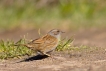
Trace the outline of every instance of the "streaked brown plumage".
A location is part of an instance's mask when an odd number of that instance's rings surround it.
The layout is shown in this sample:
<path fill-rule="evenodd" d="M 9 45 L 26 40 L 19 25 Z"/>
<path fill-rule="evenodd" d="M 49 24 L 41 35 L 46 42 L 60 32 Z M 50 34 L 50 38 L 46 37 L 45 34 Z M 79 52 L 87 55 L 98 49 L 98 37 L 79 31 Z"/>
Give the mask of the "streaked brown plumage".
<path fill-rule="evenodd" d="M 60 39 L 60 37 L 61 31 L 59 30 L 52 30 L 49 32 L 44 36 L 40 38 L 36 39 L 29 43 L 24 45 L 25 46 L 33 50 L 41 53 L 41 54 L 51 56 L 48 54 L 47 53 L 54 50 L 57 46 Z"/>

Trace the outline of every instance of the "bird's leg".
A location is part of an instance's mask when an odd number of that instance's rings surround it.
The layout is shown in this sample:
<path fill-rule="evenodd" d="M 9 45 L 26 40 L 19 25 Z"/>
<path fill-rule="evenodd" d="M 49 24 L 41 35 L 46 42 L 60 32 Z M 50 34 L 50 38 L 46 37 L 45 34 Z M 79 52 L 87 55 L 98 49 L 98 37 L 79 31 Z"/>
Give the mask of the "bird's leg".
<path fill-rule="evenodd" d="M 53 59 L 57 59 L 55 57 L 45 52 L 40 52 L 41 54 L 46 55 L 49 57 L 51 57 Z"/>
<path fill-rule="evenodd" d="M 42 54 L 46 55 L 52 59 L 57 59 L 55 57 L 49 54 L 45 53 Z"/>
<path fill-rule="evenodd" d="M 49 57 L 50 57 L 50 55 L 42 51 L 38 51 L 41 55 L 45 55 Z"/>
<path fill-rule="evenodd" d="M 46 53 L 44 53 L 42 54 L 49 56 L 47 57 L 51 57 L 51 55 Z"/>

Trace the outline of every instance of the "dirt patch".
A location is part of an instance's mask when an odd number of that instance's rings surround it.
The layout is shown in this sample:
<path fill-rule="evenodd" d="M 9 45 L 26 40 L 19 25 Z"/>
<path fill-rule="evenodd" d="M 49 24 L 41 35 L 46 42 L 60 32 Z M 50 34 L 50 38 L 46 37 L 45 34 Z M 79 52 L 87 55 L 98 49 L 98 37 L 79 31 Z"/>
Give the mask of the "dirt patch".
<path fill-rule="evenodd" d="M 106 42 L 105 38 L 106 40 L 106 33 L 105 29 L 99 30 L 101 29 L 96 29 L 92 28 L 94 29 L 84 30 L 80 30 L 79 32 L 75 32 L 75 42 L 73 42 L 77 45 L 82 45 L 80 44 L 84 45 L 93 46 L 101 47 L 105 47 L 106 46 L 105 42 Z"/>
<path fill-rule="evenodd" d="M 29 71 L 29 70 L 33 71 L 37 70 L 35 71 L 49 71 L 47 70 L 56 71 L 104 71 L 106 70 L 105 65 L 106 67 L 106 54 L 104 54 L 100 52 L 99 53 L 101 54 L 96 54 L 96 50 L 95 52 L 87 53 L 88 52 L 81 53 L 81 56 L 70 56 L 73 54 L 70 52 L 71 53 L 67 52 L 62 52 L 62 53 L 60 52 L 56 53 L 58 52 L 54 52 L 54 58 L 49 57 L 44 59 L 38 60 L 27 61 L 18 63 L 15 62 L 20 61 L 20 59 L 16 60 L 12 60 L 14 61 L 10 60 L 6 61 L 0 63 L 0 71 Z M 73 53 L 77 55 L 80 53 Z M 104 51 L 102 50 L 101 50 L 99 51 Z"/>
<path fill-rule="evenodd" d="M 38 59 L 40 60 L 35 59 L 35 55 L 32 59 L 34 60 L 30 60 L 22 62 L 16 63 L 17 62 L 22 60 L 25 58 L 21 59 L 17 59 L 7 60 L 1 61 L 0 66 L 0 71 L 106 71 L 106 40 L 105 41 L 106 37 L 106 33 L 105 30 L 91 29 L 89 30 L 80 30 L 76 32 L 70 32 L 66 33 L 66 36 L 64 33 L 63 37 L 66 37 L 67 34 L 70 38 L 70 36 L 75 35 L 74 38 L 75 38 L 74 45 L 74 46 L 78 46 L 83 45 L 92 46 L 90 50 L 88 49 L 89 50 L 77 51 L 73 51 L 57 52 L 53 52 L 53 58 L 49 57 L 42 59 Z M 37 31 L 38 30 L 13 30 L 15 31 L 10 31 L 2 33 L 0 33 L 1 40 L 2 39 L 4 40 L 11 39 L 15 41 L 19 40 L 21 37 L 19 36 L 27 35 L 28 32 L 27 40 L 28 39 L 36 39 L 34 38 L 39 37 Z M 94 50 L 93 46 L 97 46 L 97 49 Z M 45 33 L 44 31 L 43 33 Z"/>

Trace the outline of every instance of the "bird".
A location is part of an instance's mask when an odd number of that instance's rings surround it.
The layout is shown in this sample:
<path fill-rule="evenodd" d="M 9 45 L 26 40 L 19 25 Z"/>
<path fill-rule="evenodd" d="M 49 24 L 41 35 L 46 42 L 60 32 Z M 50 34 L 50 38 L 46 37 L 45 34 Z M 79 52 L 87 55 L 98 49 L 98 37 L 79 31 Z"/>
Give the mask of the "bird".
<path fill-rule="evenodd" d="M 26 46 L 26 47 L 35 51 L 39 54 L 44 55 L 51 56 L 51 55 L 47 53 L 54 51 L 52 50 L 55 50 L 58 45 L 61 38 L 61 33 L 65 33 L 57 29 L 53 29 L 51 30 L 45 35 L 37 39 L 35 39 L 30 42 L 26 44 L 23 45 Z"/>

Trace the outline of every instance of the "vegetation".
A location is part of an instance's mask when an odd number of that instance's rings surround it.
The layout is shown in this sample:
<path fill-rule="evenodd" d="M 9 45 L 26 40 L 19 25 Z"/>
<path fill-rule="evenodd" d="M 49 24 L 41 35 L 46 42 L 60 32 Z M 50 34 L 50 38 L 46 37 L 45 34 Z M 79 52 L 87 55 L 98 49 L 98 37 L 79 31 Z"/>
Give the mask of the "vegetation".
<path fill-rule="evenodd" d="M 30 55 L 33 53 L 31 50 L 26 47 L 22 46 L 16 46 L 18 47 L 14 46 L 14 42 L 13 41 L 9 41 L 5 42 L 2 40 L 0 42 L 0 59 L 5 59 L 12 58 L 16 58 L 14 57 L 20 58 L 21 56 Z M 25 40 L 24 39 L 20 39 L 17 43 L 18 44 L 25 44 Z"/>
<path fill-rule="evenodd" d="M 35 51 L 32 50 L 27 48 L 28 47 L 22 46 L 20 44 L 25 44 L 26 43 L 25 39 L 20 39 L 17 43 L 13 43 L 15 42 L 8 40 L 10 41 L 4 42 L 2 39 L 0 42 L 0 59 L 4 59 L 17 58 L 21 58 L 23 56 L 27 56 L 25 55 L 30 56 L 36 54 Z M 88 49 L 91 49 L 89 47 L 85 46 L 76 47 L 72 45 L 73 39 L 72 38 L 70 39 L 66 40 L 68 39 L 61 40 L 59 44 L 56 49 L 56 51 L 74 51 L 72 50 L 76 51 L 80 51 Z M 21 46 L 14 46 L 16 44 L 18 44 Z"/>
<path fill-rule="evenodd" d="M 27 56 L 34 54 L 34 50 L 33 52 L 32 50 L 27 48 L 28 47 L 22 46 L 13 46 L 16 44 L 20 44 L 18 45 L 23 44 L 27 43 L 26 42 L 25 39 L 21 39 L 16 43 L 12 42 L 14 41 L 10 41 L 4 42 L 2 39 L 0 42 L 0 59 L 4 59 L 13 58 L 21 58 L 22 56 L 29 55 Z M 70 46 L 69 46 L 72 41 L 72 39 L 69 39 L 69 40 L 63 43 L 63 41 L 60 41 L 60 44 L 58 45 L 56 50 L 58 51 L 69 50 L 70 48 Z"/>
<path fill-rule="evenodd" d="M 36 28 L 45 28 L 51 25 L 51 23 L 53 27 L 58 27 L 62 25 L 63 24 L 68 24 L 67 27 L 67 28 L 71 28 L 88 27 L 98 27 L 96 26 L 101 27 L 105 27 L 106 25 L 106 19 L 105 21 L 106 15 L 106 1 L 102 0 L 101 1 L 97 0 L 91 0 L 93 1 L 86 0 L 88 1 L 82 0 L 51 0 L 53 1 L 47 0 L 21 0 L 23 1 L 17 0 L 1 0 L 0 3 L 0 28 L 2 29 L 6 29 L 20 27 L 32 27 L 34 26 Z"/>

